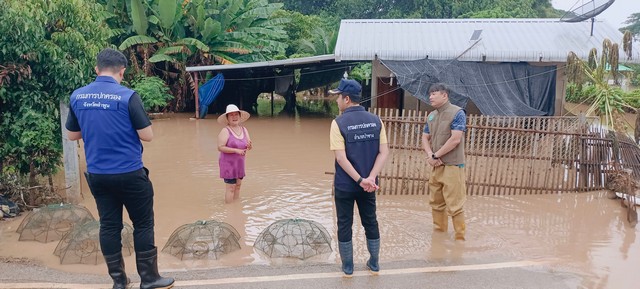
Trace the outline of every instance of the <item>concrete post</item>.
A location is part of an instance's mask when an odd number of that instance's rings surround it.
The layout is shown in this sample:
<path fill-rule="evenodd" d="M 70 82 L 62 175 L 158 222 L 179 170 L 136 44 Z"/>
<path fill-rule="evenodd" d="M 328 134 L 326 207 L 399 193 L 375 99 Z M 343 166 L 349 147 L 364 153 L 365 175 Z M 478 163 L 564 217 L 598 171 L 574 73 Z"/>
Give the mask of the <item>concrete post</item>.
<path fill-rule="evenodd" d="M 67 132 L 65 125 L 67 119 L 69 108 L 67 104 L 60 102 L 61 129 L 62 133 L 63 156 L 65 175 L 66 201 L 73 204 L 77 204 L 81 202 L 80 185 L 79 166 L 78 145 L 78 141 L 70 141 L 67 136 Z"/>

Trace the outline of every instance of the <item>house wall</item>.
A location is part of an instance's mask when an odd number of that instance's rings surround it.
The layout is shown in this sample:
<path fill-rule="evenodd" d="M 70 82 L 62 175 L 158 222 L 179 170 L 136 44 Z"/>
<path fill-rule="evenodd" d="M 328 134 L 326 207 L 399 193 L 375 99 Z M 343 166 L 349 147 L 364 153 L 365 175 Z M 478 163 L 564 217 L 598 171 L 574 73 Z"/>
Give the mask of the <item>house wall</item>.
<path fill-rule="evenodd" d="M 376 101 L 378 94 L 378 81 L 377 81 L 379 77 L 387 77 L 392 73 L 389 69 L 383 65 L 381 63 L 377 57 L 372 61 L 372 72 L 371 95 L 371 107 L 373 108 L 377 107 L 377 101 Z"/>
<path fill-rule="evenodd" d="M 409 92 L 405 90 L 404 95 L 404 109 L 408 110 L 423 111 L 431 110 L 434 108 L 431 108 L 428 104 L 417 98 Z"/>

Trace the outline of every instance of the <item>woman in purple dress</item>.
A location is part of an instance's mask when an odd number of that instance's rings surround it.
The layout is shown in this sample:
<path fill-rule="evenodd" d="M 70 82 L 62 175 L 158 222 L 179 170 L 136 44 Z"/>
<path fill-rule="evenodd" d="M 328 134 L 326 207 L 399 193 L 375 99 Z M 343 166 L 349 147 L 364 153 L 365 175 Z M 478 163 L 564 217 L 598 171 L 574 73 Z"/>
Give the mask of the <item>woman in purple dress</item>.
<path fill-rule="evenodd" d="M 242 180 L 245 176 L 245 158 L 246 152 L 252 148 L 251 140 L 247 129 L 242 125 L 251 115 L 247 112 L 239 109 L 236 105 L 231 104 L 226 107 L 226 112 L 218 117 L 218 123 L 226 125 L 221 131 L 218 136 L 218 149 L 220 152 L 219 160 L 220 176 L 224 181 L 226 185 L 225 196 L 225 203 L 230 203 L 239 198 L 241 184 Z"/>

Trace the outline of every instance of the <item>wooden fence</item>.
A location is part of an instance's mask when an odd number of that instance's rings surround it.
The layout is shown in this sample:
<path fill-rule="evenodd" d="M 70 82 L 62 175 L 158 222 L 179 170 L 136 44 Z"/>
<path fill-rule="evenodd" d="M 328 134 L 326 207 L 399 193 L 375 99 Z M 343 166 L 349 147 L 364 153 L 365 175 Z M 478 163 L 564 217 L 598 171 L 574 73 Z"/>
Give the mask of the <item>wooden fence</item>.
<path fill-rule="evenodd" d="M 613 170 L 617 163 L 621 169 L 631 169 L 635 178 L 640 178 L 640 150 L 630 137 L 618 134 L 617 143 L 606 131 L 597 126 L 595 118 L 575 117 L 523 117 L 477 116 L 473 115 L 467 117 L 467 129 L 465 140 L 467 193 L 471 195 L 508 195 L 587 191 L 605 189 L 605 174 Z M 390 150 L 388 161 L 380 175 L 381 194 L 399 195 L 419 195 L 428 194 L 428 180 L 431 170 L 422 147 L 421 135 L 426 121 L 426 112 L 373 109 L 372 111 L 380 116 L 386 127 Z M 619 158 L 612 157 L 619 152 Z"/>

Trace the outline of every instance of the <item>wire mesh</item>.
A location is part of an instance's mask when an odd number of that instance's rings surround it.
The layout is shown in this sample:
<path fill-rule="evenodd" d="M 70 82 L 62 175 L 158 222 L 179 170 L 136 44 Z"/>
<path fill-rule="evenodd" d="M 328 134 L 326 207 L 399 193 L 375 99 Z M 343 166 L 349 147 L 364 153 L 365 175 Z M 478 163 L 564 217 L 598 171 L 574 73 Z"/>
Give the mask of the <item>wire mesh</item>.
<path fill-rule="evenodd" d="M 45 243 L 60 240 L 77 225 L 81 225 L 87 222 L 96 220 L 85 207 L 71 204 L 57 204 L 35 209 L 26 216 L 16 231 L 20 234 L 19 240 L 24 241 L 31 240 Z"/>
<path fill-rule="evenodd" d="M 314 221 L 302 219 L 286 219 L 274 222 L 259 234 L 254 244 L 254 248 L 256 248 L 271 258 L 279 258 L 288 257 L 297 258 L 303 260 L 310 257 L 331 252 L 331 237 L 325 228 L 320 224 Z"/>
<path fill-rule="evenodd" d="M 175 230 L 162 250 L 162 252 L 168 253 L 181 259 L 201 259 L 210 257 L 214 259 L 218 259 L 223 255 L 241 248 L 239 241 L 240 235 L 234 227 L 224 222 L 214 221 L 205 221 L 201 220 L 194 223 L 182 225 Z"/>
<path fill-rule="evenodd" d="M 100 225 L 99 221 L 91 221 L 74 227 L 72 231 L 65 235 L 60 241 L 54 251 L 54 254 L 60 258 L 60 264 L 91 264 L 96 265 L 104 261 L 101 251 L 99 236 Z M 133 237 L 133 228 L 128 223 L 123 223 L 123 228 L 121 233 L 122 241 L 122 255 L 129 256 L 134 252 Z"/>

